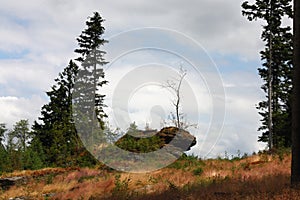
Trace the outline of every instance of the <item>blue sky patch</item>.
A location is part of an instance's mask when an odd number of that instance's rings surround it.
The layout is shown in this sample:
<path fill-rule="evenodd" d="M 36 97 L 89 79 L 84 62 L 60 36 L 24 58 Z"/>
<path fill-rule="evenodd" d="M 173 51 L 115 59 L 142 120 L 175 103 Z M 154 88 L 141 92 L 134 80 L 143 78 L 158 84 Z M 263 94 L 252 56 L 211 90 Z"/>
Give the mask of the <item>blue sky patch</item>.
<path fill-rule="evenodd" d="M 3 59 L 21 59 L 25 57 L 30 51 L 29 50 L 15 51 L 4 51 L 0 50 L 0 60 Z"/>

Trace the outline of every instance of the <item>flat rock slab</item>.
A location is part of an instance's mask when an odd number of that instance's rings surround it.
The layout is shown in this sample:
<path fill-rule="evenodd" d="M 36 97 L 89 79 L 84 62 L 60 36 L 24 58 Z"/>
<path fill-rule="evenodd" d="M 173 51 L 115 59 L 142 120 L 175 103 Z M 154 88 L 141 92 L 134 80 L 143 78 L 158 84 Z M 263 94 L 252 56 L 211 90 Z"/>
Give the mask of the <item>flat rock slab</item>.
<path fill-rule="evenodd" d="M 19 183 L 24 183 L 25 181 L 25 177 L 21 176 L 19 176 L 17 177 L 1 178 L 0 181 L 0 187 L 4 190 L 6 190 L 10 188 L 10 187 Z"/>

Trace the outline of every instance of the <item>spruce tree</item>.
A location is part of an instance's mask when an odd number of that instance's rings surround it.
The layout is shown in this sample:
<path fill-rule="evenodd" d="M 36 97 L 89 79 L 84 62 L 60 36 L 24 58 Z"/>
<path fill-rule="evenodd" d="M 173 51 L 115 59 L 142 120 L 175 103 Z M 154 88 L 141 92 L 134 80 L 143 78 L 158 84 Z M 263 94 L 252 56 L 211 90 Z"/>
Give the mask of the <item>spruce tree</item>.
<path fill-rule="evenodd" d="M 46 165 L 51 166 L 60 166 L 81 165 L 78 162 L 78 156 L 81 152 L 85 151 L 77 134 L 72 114 L 72 94 L 74 87 L 75 79 L 78 73 L 78 66 L 71 60 L 62 73 L 59 73 L 59 77 L 54 80 L 56 82 L 46 94 L 49 96 L 50 102 L 42 107 L 41 116 L 39 119 L 41 123 L 35 122 L 33 126 L 34 133 L 35 135 L 34 142 L 41 145 L 44 152 Z M 37 148 L 39 148 L 38 144 Z"/>
<path fill-rule="evenodd" d="M 97 68 L 107 63 L 103 59 L 104 52 L 98 48 L 108 41 L 101 38 L 104 31 L 102 24 L 103 20 L 97 11 L 86 23 L 87 27 L 77 39 L 79 46 L 75 51 L 81 55 L 76 59 L 80 64 L 80 68 L 76 63 L 71 60 L 69 64 L 55 81 L 56 83 L 51 87 L 51 91 L 47 92 L 50 102 L 42 107 L 40 122 L 35 122 L 33 126 L 35 137 L 33 142 L 41 145 L 44 152 L 46 165 L 51 166 L 88 165 L 96 164 L 96 160 L 91 155 L 83 146 L 85 141 L 78 133 L 78 129 L 81 130 L 79 126 L 75 126 L 74 118 L 88 123 L 92 129 L 92 140 L 98 137 L 99 129 L 104 127 L 104 119 L 106 116 L 103 109 L 104 105 L 103 103 L 104 95 L 99 94 L 98 90 L 102 85 L 108 83 L 104 78 L 104 73 L 103 68 Z M 95 121 L 99 121 L 100 127 L 94 127 Z M 79 110 L 82 112 L 73 112 Z M 72 107 L 80 107 L 75 109 Z M 89 136 L 89 132 L 85 135 Z"/>
<path fill-rule="evenodd" d="M 0 145 L 3 146 L 4 139 L 5 135 L 6 130 L 7 132 L 6 124 L 2 123 L 0 123 Z"/>
<path fill-rule="evenodd" d="M 76 60 L 80 62 L 80 67 L 75 86 L 75 90 L 73 94 L 74 117 L 77 125 L 77 130 L 85 146 L 90 152 L 94 152 L 94 148 L 101 143 L 106 143 L 107 130 L 105 130 L 105 119 L 107 116 L 104 110 L 104 99 L 105 95 L 100 93 L 101 88 L 106 82 L 103 66 L 107 63 L 104 58 L 105 52 L 100 48 L 109 41 L 102 38 L 105 30 L 103 26 L 104 20 L 97 11 L 86 21 L 86 27 L 77 39 L 79 47 L 74 51 L 80 55 Z"/>
<path fill-rule="evenodd" d="M 284 17 L 292 18 L 292 11 L 291 0 L 270 0 L 266 1 L 262 0 L 256 0 L 254 4 L 250 4 L 247 1 L 242 4 L 243 9 L 242 13 L 250 21 L 257 20 L 259 19 L 264 21 L 263 29 L 261 37 L 265 44 L 265 49 L 260 52 L 262 61 L 263 61 L 262 67 L 258 68 L 259 73 L 265 84 L 261 86 L 266 95 L 267 99 L 258 103 L 257 109 L 259 109 L 259 113 L 262 117 L 262 126 L 257 130 L 263 131 L 261 136 L 259 137 L 259 141 L 268 142 L 269 149 L 292 145 L 291 144 L 291 101 L 292 79 L 292 53 L 293 49 L 292 44 L 292 38 L 291 27 L 281 25 Z"/>
<path fill-rule="evenodd" d="M 90 127 L 94 127 L 96 123 L 95 120 L 99 121 L 100 128 L 104 129 L 104 118 L 107 117 L 103 109 L 105 106 L 103 102 L 105 95 L 102 94 L 101 95 L 99 89 L 108 82 L 104 79 L 105 76 L 104 71 L 102 66 L 108 63 L 104 59 L 105 52 L 99 49 L 100 47 L 109 41 L 102 38 L 102 36 L 104 33 L 105 29 L 102 25 L 104 21 L 98 12 L 95 12 L 93 16 L 88 18 L 88 20 L 86 23 L 87 28 L 83 30 L 81 34 L 77 39 L 79 48 L 75 49 L 75 52 L 81 54 L 76 60 L 80 62 L 81 66 L 79 72 L 77 83 L 83 87 L 77 87 L 78 90 L 76 94 L 78 94 L 74 99 L 77 103 L 78 106 L 83 105 L 77 109 L 84 113 L 90 123 Z"/>

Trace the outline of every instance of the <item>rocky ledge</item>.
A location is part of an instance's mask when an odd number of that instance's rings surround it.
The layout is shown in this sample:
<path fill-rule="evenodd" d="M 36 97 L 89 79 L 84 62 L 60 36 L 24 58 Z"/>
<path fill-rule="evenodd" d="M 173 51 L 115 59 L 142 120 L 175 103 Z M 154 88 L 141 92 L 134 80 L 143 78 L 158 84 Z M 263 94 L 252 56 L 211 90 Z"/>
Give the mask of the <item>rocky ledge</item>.
<path fill-rule="evenodd" d="M 196 144 L 196 138 L 187 131 L 180 129 L 176 127 L 166 127 L 157 132 L 155 131 L 138 131 L 133 134 L 126 134 L 119 139 L 115 144 L 119 147 L 125 150 L 133 152 L 149 152 L 157 150 L 167 146 L 178 149 L 182 151 L 186 151 L 190 150 L 190 148 Z"/>

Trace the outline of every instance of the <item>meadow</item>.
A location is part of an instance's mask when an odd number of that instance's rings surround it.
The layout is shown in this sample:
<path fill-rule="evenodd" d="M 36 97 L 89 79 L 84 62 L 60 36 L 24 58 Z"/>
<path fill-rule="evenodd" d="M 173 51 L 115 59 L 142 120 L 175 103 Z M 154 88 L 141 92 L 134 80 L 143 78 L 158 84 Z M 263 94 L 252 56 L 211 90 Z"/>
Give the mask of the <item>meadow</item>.
<path fill-rule="evenodd" d="M 47 168 L 39 170 L 31 170 L 17 171 L 2 174 L 1 179 L 16 177 L 20 178 L 13 186 L 6 188 L 2 188 L 0 195 L 0 199 L 82 199 L 84 200 L 109 199 L 188 199 L 192 200 L 197 199 L 300 199 L 300 191 L 290 188 L 290 176 L 291 156 L 289 152 L 283 152 L 271 154 L 265 152 L 249 156 L 226 158 L 207 159 L 203 160 L 193 156 L 182 156 L 179 160 L 167 167 L 159 170 L 148 173 L 130 173 L 118 172 L 101 165 L 91 168 Z"/>

